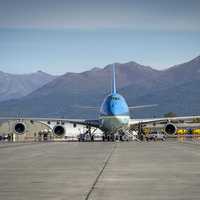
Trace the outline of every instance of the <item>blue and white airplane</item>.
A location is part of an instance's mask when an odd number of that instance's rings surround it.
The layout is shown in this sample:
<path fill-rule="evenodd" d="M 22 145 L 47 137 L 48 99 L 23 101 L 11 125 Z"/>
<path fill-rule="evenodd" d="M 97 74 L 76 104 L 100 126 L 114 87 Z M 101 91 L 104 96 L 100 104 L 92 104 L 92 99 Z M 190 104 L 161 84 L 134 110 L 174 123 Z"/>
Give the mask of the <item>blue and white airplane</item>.
<path fill-rule="evenodd" d="M 106 132 L 111 132 L 115 131 L 116 132 L 118 130 L 128 126 L 129 124 L 130 117 L 129 112 L 129 108 L 124 97 L 119 94 L 116 89 L 115 69 L 115 65 L 113 65 L 113 72 L 112 89 L 111 94 L 108 95 L 104 100 L 101 106 L 100 111 L 99 121 L 100 123 L 100 128 Z"/>
<path fill-rule="evenodd" d="M 63 136 L 65 133 L 64 123 L 70 123 L 74 124 L 74 128 L 78 124 L 86 126 L 89 131 L 91 127 L 100 128 L 104 133 L 104 138 L 112 136 L 113 139 L 115 134 L 120 134 L 125 135 L 126 131 L 130 129 L 131 126 L 136 125 L 142 125 L 154 123 L 166 122 L 165 129 L 166 134 L 173 134 L 176 132 L 177 126 L 170 122 L 176 120 L 176 121 L 191 120 L 198 118 L 200 118 L 200 116 L 194 116 L 163 118 L 138 119 L 131 119 L 129 111 L 130 109 L 156 106 L 156 104 L 152 105 L 146 105 L 131 107 L 129 107 L 124 97 L 117 92 L 116 86 L 115 65 L 113 64 L 112 90 L 110 94 L 105 98 L 101 106 L 99 115 L 99 119 L 91 120 L 85 119 L 79 120 L 81 119 L 75 119 L 53 118 L 34 118 L 28 117 L 24 118 L 8 117 L 1 117 L 0 120 L 17 120 L 13 129 L 16 134 L 21 134 L 25 133 L 26 127 L 24 121 L 29 119 L 31 122 L 38 121 L 45 123 L 50 125 L 52 121 L 57 124 L 53 127 L 54 134 L 58 136 Z M 87 108 L 92 108 L 91 106 Z"/>

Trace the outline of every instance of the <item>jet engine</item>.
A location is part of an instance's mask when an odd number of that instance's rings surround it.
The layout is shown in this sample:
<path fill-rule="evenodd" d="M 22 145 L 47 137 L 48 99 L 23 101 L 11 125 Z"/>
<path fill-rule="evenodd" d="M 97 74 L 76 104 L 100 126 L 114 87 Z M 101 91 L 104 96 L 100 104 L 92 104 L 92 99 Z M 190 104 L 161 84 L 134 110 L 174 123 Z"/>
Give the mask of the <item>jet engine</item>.
<path fill-rule="evenodd" d="M 65 128 L 64 127 L 60 125 L 57 125 L 53 128 L 53 132 L 56 136 L 60 137 L 64 136 L 65 132 Z"/>
<path fill-rule="evenodd" d="M 26 129 L 26 128 L 25 124 L 21 122 L 17 122 L 14 126 L 14 130 L 16 134 L 24 134 Z"/>
<path fill-rule="evenodd" d="M 167 125 L 166 123 L 165 130 L 166 133 L 171 135 L 176 133 L 177 128 L 174 124 L 170 123 L 168 123 Z"/>

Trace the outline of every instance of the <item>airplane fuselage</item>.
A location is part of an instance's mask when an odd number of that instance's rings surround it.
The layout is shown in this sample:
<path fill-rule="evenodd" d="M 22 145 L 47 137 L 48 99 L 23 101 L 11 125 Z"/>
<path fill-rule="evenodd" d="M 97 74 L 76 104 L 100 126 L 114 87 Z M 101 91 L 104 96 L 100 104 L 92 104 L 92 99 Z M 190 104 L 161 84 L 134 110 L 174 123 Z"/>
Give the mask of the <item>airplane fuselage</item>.
<path fill-rule="evenodd" d="M 101 124 L 101 129 L 107 132 L 115 132 L 123 128 L 128 126 L 130 117 L 129 114 L 129 109 L 124 97 L 117 93 L 112 93 L 106 97 L 103 102 L 101 106 L 99 120 L 100 118 Z"/>

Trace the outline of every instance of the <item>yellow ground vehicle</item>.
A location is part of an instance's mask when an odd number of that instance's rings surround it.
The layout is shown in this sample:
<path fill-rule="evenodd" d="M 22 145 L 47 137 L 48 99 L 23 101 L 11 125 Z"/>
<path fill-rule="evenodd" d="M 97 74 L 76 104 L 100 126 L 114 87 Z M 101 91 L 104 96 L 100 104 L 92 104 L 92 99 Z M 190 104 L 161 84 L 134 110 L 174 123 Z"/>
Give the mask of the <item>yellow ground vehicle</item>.
<path fill-rule="evenodd" d="M 182 136 L 188 134 L 190 132 L 186 129 L 178 129 L 176 133 L 178 137 L 179 136 Z"/>

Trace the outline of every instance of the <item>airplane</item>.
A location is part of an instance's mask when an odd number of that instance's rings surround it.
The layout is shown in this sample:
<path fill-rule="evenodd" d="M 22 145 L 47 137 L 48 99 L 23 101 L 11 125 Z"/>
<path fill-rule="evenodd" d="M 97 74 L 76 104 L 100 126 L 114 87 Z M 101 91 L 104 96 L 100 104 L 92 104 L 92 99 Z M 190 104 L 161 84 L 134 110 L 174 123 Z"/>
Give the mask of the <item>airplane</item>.
<path fill-rule="evenodd" d="M 75 128 L 77 124 L 86 126 L 88 130 L 87 133 L 91 133 L 91 128 L 98 128 L 103 131 L 103 141 L 107 140 L 108 141 L 114 141 L 117 134 L 122 141 L 124 136 L 126 136 L 131 126 L 136 126 L 141 127 L 144 125 L 155 123 L 165 123 L 164 131 L 168 134 L 175 134 L 177 127 L 173 122 L 174 120 L 178 121 L 189 120 L 200 118 L 200 116 L 192 116 L 176 117 L 160 118 L 138 119 L 130 119 L 130 109 L 142 108 L 156 106 L 156 104 L 150 105 L 146 105 L 129 107 L 124 97 L 117 92 L 116 84 L 115 65 L 113 63 L 112 72 L 113 76 L 112 79 L 112 84 L 111 93 L 107 96 L 105 98 L 100 108 L 99 117 L 98 119 L 75 119 L 53 118 L 35 118 L 27 117 L 23 118 L 19 117 L 0 117 L 0 120 L 15 120 L 17 121 L 14 126 L 14 130 L 16 134 L 24 134 L 26 129 L 25 123 L 22 121 L 26 120 L 30 120 L 30 122 L 38 121 L 49 125 L 53 122 L 57 122 L 56 123 L 53 128 L 53 132 L 56 136 L 60 137 L 64 136 L 65 132 L 64 123 L 72 123 Z M 93 108 L 92 106 L 87 108 Z"/>

